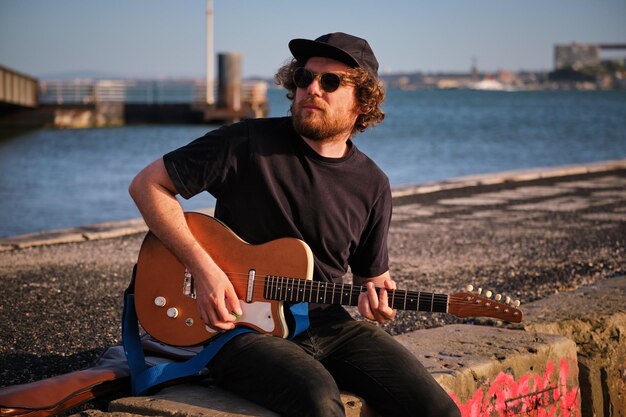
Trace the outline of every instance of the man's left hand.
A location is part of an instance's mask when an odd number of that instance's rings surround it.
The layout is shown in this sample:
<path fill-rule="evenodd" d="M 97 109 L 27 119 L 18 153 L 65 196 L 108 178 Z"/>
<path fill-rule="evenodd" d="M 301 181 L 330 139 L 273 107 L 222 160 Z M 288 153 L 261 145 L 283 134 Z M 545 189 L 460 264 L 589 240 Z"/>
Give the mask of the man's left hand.
<path fill-rule="evenodd" d="M 396 311 L 389 306 L 388 289 L 396 289 L 396 283 L 392 280 L 388 279 L 384 281 L 384 287 L 381 287 L 378 293 L 377 293 L 373 282 L 367 282 L 366 285 L 367 290 L 359 295 L 358 304 L 358 312 L 364 317 L 382 324 L 395 318 Z"/>

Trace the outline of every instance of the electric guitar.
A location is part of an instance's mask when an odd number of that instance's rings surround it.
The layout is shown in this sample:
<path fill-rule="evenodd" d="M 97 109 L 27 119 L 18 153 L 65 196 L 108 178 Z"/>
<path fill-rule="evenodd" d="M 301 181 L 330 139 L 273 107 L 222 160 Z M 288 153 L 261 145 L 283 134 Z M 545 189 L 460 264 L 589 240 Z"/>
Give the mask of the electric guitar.
<path fill-rule="evenodd" d="M 285 338 L 289 332 L 283 304 L 302 302 L 356 306 L 361 292 L 365 291 L 365 287 L 340 283 L 312 281 L 313 255 L 306 242 L 293 238 L 282 238 L 259 245 L 248 244 L 217 219 L 199 213 L 187 212 L 185 218 L 194 236 L 231 280 L 239 299 L 243 313 L 236 321 L 236 325 L 248 326 L 262 333 Z M 161 342 L 177 346 L 189 346 L 203 343 L 220 333 L 203 323 L 196 304 L 193 277 L 173 254 L 149 231 L 140 248 L 135 279 L 135 306 L 139 322 L 146 332 Z M 496 318 L 512 322 L 521 322 L 523 314 L 516 304 L 504 303 L 490 299 L 490 294 L 473 293 L 468 291 L 450 295 L 418 291 L 388 290 L 389 304 L 393 309 L 446 313 L 461 317 L 475 316 Z"/>

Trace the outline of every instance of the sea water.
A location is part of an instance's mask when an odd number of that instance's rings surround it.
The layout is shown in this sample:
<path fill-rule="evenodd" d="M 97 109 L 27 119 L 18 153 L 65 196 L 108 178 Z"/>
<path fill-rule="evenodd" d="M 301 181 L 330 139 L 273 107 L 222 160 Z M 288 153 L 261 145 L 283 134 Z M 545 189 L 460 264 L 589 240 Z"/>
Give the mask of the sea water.
<path fill-rule="evenodd" d="M 626 158 L 626 91 L 544 91 L 500 92 L 454 90 L 412 91 L 389 90 L 384 106 L 385 122 L 355 137 L 355 145 L 376 161 L 389 177 L 393 187 L 430 182 L 468 175 L 538 167 L 546 167 Z M 0 138 L 0 237 L 140 217 L 127 192 L 128 184 L 140 169 L 163 154 L 200 136 L 217 126 L 199 125 L 143 125 L 114 128 L 70 130 L 42 129 Z M 289 104 L 281 90 L 269 90 L 270 116 L 287 116 Z M 215 201 L 205 193 L 182 203 L 187 210 L 211 207 Z"/>

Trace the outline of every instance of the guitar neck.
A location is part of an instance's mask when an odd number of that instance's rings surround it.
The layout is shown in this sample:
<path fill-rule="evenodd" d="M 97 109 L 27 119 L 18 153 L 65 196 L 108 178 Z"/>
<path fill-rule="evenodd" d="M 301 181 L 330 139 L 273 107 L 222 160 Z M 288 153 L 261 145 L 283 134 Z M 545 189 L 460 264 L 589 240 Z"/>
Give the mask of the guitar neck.
<path fill-rule="evenodd" d="M 274 276 L 266 276 L 264 287 L 264 295 L 265 299 L 293 302 L 305 302 L 321 304 L 330 304 L 352 306 L 357 306 L 359 295 L 367 290 L 365 286 L 289 278 Z M 449 298 L 448 294 L 439 294 L 427 292 L 399 290 L 387 290 L 389 303 L 393 309 L 447 313 L 448 309 Z M 377 293 L 381 290 L 376 288 Z"/>

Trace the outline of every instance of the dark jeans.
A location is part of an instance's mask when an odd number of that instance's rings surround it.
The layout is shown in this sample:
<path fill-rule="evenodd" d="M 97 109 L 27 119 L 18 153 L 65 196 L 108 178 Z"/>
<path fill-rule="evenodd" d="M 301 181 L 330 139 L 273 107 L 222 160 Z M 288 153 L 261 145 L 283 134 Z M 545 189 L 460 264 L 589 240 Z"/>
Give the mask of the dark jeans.
<path fill-rule="evenodd" d="M 460 417 L 460 412 L 452 400 L 413 355 L 383 330 L 372 324 L 353 320 L 344 309 L 333 308 L 323 314 L 311 315 L 311 327 L 292 341 L 253 333 L 247 333 L 237 336 L 224 347 L 208 366 L 220 386 L 268 408 L 284 416 L 344 416 L 345 412 L 340 398 L 340 390 L 348 391 L 362 397 L 371 407 L 384 416 Z"/>

